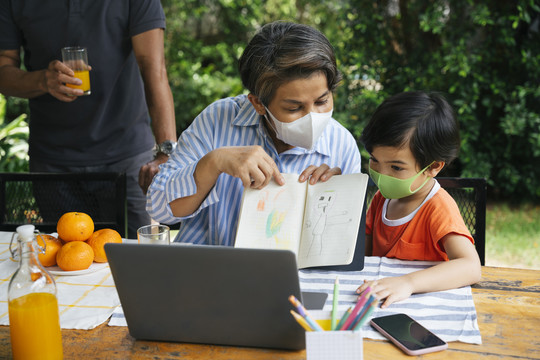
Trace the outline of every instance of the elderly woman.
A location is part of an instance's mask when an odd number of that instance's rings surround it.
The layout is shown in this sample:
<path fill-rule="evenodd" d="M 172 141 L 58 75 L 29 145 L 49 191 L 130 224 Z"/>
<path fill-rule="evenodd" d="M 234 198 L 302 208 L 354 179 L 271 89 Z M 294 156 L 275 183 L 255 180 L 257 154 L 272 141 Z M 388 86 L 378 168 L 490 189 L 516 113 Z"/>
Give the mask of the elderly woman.
<path fill-rule="evenodd" d="M 154 220 L 170 224 L 181 221 L 180 231 L 174 241 L 201 244 L 233 246 L 244 187 L 262 188 L 272 181 L 284 185 L 283 173 L 299 174 L 298 181 L 324 182 L 334 175 L 360 172 L 360 155 L 356 141 L 351 134 L 332 117 L 334 92 L 342 76 L 337 69 L 333 48 L 324 35 L 309 26 L 284 22 L 275 22 L 263 26 L 249 43 L 239 61 L 239 68 L 243 84 L 249 90 L 249 94 L 218 100 L 207 107 L 181 135 L 176 149 L 154 178 L 147 195 L 147 209 Z"/>

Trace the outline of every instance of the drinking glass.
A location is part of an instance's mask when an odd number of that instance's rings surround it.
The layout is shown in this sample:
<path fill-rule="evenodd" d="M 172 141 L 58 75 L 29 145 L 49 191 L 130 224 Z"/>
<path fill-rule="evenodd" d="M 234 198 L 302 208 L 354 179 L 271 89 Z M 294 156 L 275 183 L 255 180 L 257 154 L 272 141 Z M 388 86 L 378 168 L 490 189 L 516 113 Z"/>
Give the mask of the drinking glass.
<path fill-rule="evenodd" d="M 83 90 L 84 94 L 82 95 L 87 95 L 91 94 L 89 73 L 88 56 L 88 52 L 86 48 L 78 46 L 72 47 L 66 47 L 62 48 L 62 61 L 73 70 L 75 74 L 74 76 L 82 81 L 82 85 L 67 84 L 65 85 L 71 88 L 79 89 Z"/>
<path fill-rule="evenodd" d="M 170 245 L 170 230 L 168 226 L 164 225 L 158 225 L 154 224 L 152 225 L 148 225 L 141 227 L 137 230 L 138 244 L 155 244 Z"/>

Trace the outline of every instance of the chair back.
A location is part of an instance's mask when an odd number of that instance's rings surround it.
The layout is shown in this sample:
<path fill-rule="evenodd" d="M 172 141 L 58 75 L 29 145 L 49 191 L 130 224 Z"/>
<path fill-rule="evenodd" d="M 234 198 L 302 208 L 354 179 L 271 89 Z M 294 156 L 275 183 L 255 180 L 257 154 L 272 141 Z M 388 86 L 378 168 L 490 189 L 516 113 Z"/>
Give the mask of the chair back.
<path fill-rule="evenodd" d="M 471 234 L 475 241 L 475 247 L 479 256 L 482 265 L 485 265 L 485 239 L 486 217 L 486 202 L 487 184 L 485 179 L 481 178 L 440 177 L 436 179 L 439 183 L 453 198 L 457 204 L 463 219 Z M 376 185 L 370 180 L 366 197 L 369 198 L 368 205 L 378 189 Z"/>
<path fill-rule="evenodd" d="M 18 226 L 26 224 L 34 224 L 39 231 L 50 233 L 56 231 L 56 223 L 62 214 L 74 211 L 87 213 L 94 221 L 95 229 L 110 228 L 117 230 L 123 238 L 127 236 L 127 222 L 126 173 L 101 172 L 99 173 L 0 173 L 0 230 L 9 231 L 14 231 Z"/>
<path fill-rule="evenodd" d="M 475 246 L 479 256 L 482 265 L 485 265 L 485 246 L 486 214 L 487 183 L 485 178 L 468 178 L 448 177 L 436 178 L 441 186 L 453 197 L 457 204 L 464 221 L 475 241 Z"/>

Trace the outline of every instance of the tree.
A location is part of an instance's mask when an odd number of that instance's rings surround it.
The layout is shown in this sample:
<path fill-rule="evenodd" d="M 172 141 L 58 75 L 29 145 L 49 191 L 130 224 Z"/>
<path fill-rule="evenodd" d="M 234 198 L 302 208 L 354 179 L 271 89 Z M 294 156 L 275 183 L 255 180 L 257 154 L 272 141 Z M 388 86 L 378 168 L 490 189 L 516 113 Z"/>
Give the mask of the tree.
<path fill-rule="evenodd" d="M 515 0 L 483 2 L 470 0 L 324 0 L 162 0 L 167 20 L 165 44 L 167 66 L 175 103 L 177 127 L 180 134 L 209 103 L 220 98 L 245 93 L 237 69 L 237 60 L 251 37 L 263 23 L 281 19 L 308 24 L 322 31 L 335 47 L 339 67 L 345 78 L 335 97 L 335 117 L 358 138 L 375 108 L 386 98 L 401 91 L 414 90 L 438 91 L 444 94 L 456 110 L 461 128 L 462 145 L 460 157 L 446 170 L 445 175 L 487 178 L 491 189 L 490 197 L 540 200 L 540 121 L 540 7 L 535 0 Z M 9 97 L 7 119 L 13 119 L 25 109 L 25 103 Z"/>
<path fill-rule="evenodd" d="M 360 121 L 350 127 L 358 134 L 377 103 L 389 95 L 408 90 L 430 90 L 444 93 L 456 109 L 461 126 L 462 146 L 460 158 L 446 174 L 467 177 L 486 177 L 493 190 L 492 195 L 521 199 L 540 199 L 540 126 L 540 36 L 539 32 L 540 8 L 533 0 L 518 0 L 498 2 L 477 2 L 469 0 L 409 0 L 381 1 L 351 0 L 347 12 L 347 29 L 352 29 L 352 35 L 347 37 L 341 57 L 347 70 L 345 95 L 348 101 L 338 113 L 349 112 L 349 118 L 359 117 Z"/>

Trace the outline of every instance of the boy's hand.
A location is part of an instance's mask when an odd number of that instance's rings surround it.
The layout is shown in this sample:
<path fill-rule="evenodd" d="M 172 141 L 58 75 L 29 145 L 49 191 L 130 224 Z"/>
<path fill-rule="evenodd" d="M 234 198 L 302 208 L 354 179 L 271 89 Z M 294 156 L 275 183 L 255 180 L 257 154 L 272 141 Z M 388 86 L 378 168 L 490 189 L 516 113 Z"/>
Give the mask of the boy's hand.
<path fill-rule="evenodd" d="M 320 166 L 311 165 L 302 172 L 299 177 L 299 182 L 304 182 L 309 179 L 309 183 L 312 185 L 317 183 L 319 181 L 324 182 L 331 178 L 332 176 L 341 174 L 341 170 L 339 167 L 329 168 L 329 165 L 324 164 Z"/>
<path fill-rule="evenodd" d="M 355 291 L 359 294 L 363 292 L 368 287 L 370 287 L 373 294 L 380 300 L 386 300 L 381 304 L 381 308 L 385 308 L 395 302 L 406 299 L 412 295 L 413 289 L 406 276 L 402 276 L 398 277 L 389 277 L 377 280 L 369 281 L 364 279 L 364 283 Z"/>

